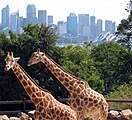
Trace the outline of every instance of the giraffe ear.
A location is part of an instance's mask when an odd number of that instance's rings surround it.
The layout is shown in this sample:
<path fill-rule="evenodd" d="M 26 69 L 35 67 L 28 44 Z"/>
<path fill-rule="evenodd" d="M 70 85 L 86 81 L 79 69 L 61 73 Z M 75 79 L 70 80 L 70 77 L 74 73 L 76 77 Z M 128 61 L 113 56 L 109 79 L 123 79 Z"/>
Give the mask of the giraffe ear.
<path fill-rule="evenodd" d="M 7 56 L 10 56 L 10 52 L 9 53 L 8 51 Z"/>
<path fill-rule="evenodd" d="M 14 58 L 16 62 L 21 58 L 19 57 L 15 57 L 17 58 Z"/>
<path fill-rule="evenodd" d="M 13 57 L 13 52 L 10 53 L 11 57 Z"/>

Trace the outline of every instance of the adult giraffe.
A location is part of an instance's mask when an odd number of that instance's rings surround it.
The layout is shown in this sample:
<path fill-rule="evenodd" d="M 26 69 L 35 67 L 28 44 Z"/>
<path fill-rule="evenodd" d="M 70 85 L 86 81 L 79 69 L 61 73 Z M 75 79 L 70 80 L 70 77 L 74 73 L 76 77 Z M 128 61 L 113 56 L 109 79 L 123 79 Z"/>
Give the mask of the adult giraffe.
<path fill-rule="evenodd" d="M 83 120 L 89 118 L 93 120 L 106 120 L 108 115 L 108 105 L 104 97 L 100 94 L 92 89 L 91 88 L 86 81 L 83 80 L 67 72 L 48 56 L 44 53 L 39 50 L 41 49 L 38 49 L 37 52 L 33 52 L 28 62 L 28 66 L 30 66 L 37 63 L 42 62 L 53 74 L 65 87 L 69 92 L 71 96 L 70 97 L 68 100 L 68 104 L 70 105 L 72 109 L 76 111 L 77 115 L 77 117 L 79 120 Z"/>
<path fill-rule="evenodd" d="M 69 106 L 66 105 L 61 103 L 54 98 L 48 90 L 43 89 L 37 85 L 34 81 L 26 72 L 17 62 L 19 58 L 18 57 L 16 58 L 13 57 L 13 52 L 9 53 L 8 53 L 6 58 L 5 60 L 6 64 L 5 69 L 7 71 L 10 69 L 12 69 L 18 79 L 19 79 L 25 90 L 29 96 L 31 100 L 35 106 L 36 108 L 34 116 L 35 120 L 77 120 L 76 117 L 76 112 L 72 110 Z"/>

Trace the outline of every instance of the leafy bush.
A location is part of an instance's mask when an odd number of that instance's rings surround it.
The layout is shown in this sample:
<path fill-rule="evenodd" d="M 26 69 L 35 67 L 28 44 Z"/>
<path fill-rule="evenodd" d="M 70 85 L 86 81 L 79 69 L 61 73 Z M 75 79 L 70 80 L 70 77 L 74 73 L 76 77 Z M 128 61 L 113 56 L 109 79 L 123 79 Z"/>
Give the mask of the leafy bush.
<path fill-rule="evenodd" d="M 104 97 L 108 98 L 106 99 L 110 99 L 125 100 L 132 100 L 132 83 L 128 84 L 124 83 L 126 84 L 124 84 L 120 86 L 113 92 L 112 92 Z M 117 110 L 125 109 L 129 109 L 127 108 L 132 109 L 132 104 L 130 103 L 122 103 L 118 102 L 120 103 L 109 103 L 110 109 L 117 109 L 115 110 L 119 109 Z"/>

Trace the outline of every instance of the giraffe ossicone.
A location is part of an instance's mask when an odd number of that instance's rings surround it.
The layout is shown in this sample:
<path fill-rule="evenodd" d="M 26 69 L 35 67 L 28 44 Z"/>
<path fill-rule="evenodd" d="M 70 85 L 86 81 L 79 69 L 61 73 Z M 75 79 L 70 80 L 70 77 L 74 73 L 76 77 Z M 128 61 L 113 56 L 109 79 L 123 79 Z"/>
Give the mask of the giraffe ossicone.
<path fill-rule="evenodd" d="M 71 96 L 70 97 L 68 100 L 68 104 L 70 105 L 72 109 L 76 111 L 78 120 L 82 120 L 90 118 L 93 120 L 107 120 L 108 112 L 108 106 L 107 102 L 102 94 L 99 93 L 95 91 L 89 86 L 87 82 L 69 73 L 60 66 L 52 59 L 49 56 L 42 52 L 41 52 L 39 48 L 36 52 L 33 52 L 28 62 L 28 66 L 30 66 L 37 63 L 42 62 L 52 73 L 64 86 L 69 92 Z"/>
<path fill-rule="evenodd" d="M 25 90 L 29 96 L 31 100 L 35 106 L 36 107 L 34 115 L 35 120 L 77 120 L 76 112 L 73 110 L 67 105 L 61 103 L 54 98 L 48 90 L 43 89 L 36 84 L 35 82 L 28 74 L 17 62 L 19 58 L 14 58 L 13 56 L 13 52 L 8 52 L 7 56 L 5 60 L 6 64 L 5 66 L 5 70 L 7 71 L 11 69 L 12 69 L 14 73 L 21 83 Z"/>

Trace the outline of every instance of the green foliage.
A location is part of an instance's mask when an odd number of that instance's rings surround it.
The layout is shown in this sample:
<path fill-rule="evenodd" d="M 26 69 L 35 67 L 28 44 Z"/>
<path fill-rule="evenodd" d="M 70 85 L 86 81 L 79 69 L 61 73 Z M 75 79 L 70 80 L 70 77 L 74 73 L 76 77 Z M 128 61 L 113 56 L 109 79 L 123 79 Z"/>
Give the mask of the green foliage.
<path fill-rule="evenodd" d="M 105 88 L 105 92 L 108 93 L 114 90 L 115 89 L 120 85 L 124 84 L 125 82 L 128 83 L 132 81 L 131 74 L 132 70 L 131 61 L 132 60 L 131 53 L 130 54 L 127 50 L 116 43 L 112 42 L 105 42 L 98 45 L 99 46 L 94 46 L 91 50 L 91 56 L 95 64 L 95 67 L 99 72 L 101 79 L 105 80 L 104 81 Z"/>
<path fill-rule="evenodd" d="M 107 99 L 130 99 L 131 101 L 132 97 L 132 83 L 126 84 L 125 82 L 124 84 L 118 87 L 117 89 L 106 96 Z"/>
<path fill-rule="evenodd" d="M 130 51 L 132 50 L 132 1 L 130 0 L 130 2 L 127 7 L 126 9 L 128 13 L 129 12 L 130 13 L 127 19 L 125 19 L 121 20 L 121 22 L 117 28 L 117 30 L 116 34 L 118 37 L 119 38 L 118 43 L 119 43 L 124 47 Z"/>
<path fill-rule="evenodd" d="M 130 52 L 121 46 L 117 43 L 109 42 L 100 44 L 96 46 L 92 45 L 91 49 L 86 48 L 90 45 L 88 45 L 85 47 L 69 45 L 61 48 L 55 46 L 57 37 L 55 34 L 55 30 L 53 27 L 44 25 L 33 25 L 29 24 L 28 26 L 23 28 L 23 33 L 16 35 L 10 30 L 8 38 L 4 33 L 0 33 L 0 91 L 0 100 L 12 100 L 21 99 L 24 97 L 28 98 L 28 97 L 19 81 L 11 70 L 7 72 L 4 71 L 5 64 L 4 60 L 6 56 L 8 51 L 14 52 L 14 56 L 22 58 L 18 62 L 37 83 L 42 87 L 48 89 L 52 93 L 54 97 L 58 98 L 59 97 L 63 98 L 64 97 L 68 97 L 69 94 L 62 84 L 61 84 L 45 66 L 45 69 L 41 63 L 27 68 L 27 62 L 31 54 L 39 48 L 44 52 L 49 55 L 49 56 L 66 70 L 72 74 L 87 81 L 92 88 L 98 92 L 107 94 L 115 90 L 119 86 L 125 84 L 123 83 L 128 83 L 132 82 L 132 67 L 131 63 L 132 59 L 132 52 Z"/>
<path fill-rule="evenodd" d="M 131 100 L 132 98 L 132 83 L 128 84 L 124 83 L 123 85 L 119 86 L 116 90 L 105 96 L 107 99 L 111 99 L 126 100 Z M 132 109 L 132 105 L 129 103 L 110 103 L 110 105 L 109 105 L 111 109 L 117 109 L 115 110 L 120 109 L 118 110 L 125 109 L 129 109 L 127 108 Z"/>
<path fill-rule="evenodd" d="M 19 57 L 21 58 L 18 62 L 31 76 L 34 80 L 38 81 L 38 84 L 43 87 L 47 86 L 45 85 L 47 84 L 43 81 L 46 80 L 50 83 L 50 77 L 52 76 L 51 73 L 49 75 L 49 71 L 48 71 L 39 65 L 35 67 L 27 67 L 27 62 L 32 52 L 36 51 L 37 49 L 38 48 L 50 55 L 54 55 L 58 56 L 58 57 L 54 57 L 59 59 L 59 56 L 58 53 L 54 51 L 59 49 L 57 48 L 56 48 L 55 44 L 57 36 L 55 34 L 55 29 L 51 26 L 47 26 L 43 24 L 41 25 L 37 25 L 39 24 L 33 25 L 29 24 L 28 26 L 23 28 L 23 33 L 18 35 L 14 34 L 10 29 L 9 33 L 9 37 L 7 37 L 4 33 L 0 33 L 0 69 L 0 100 L 11 100 L 22 99 L 22 97 L 28 97 L 19 81 L 17 79 L 13 72 L 11 70 L 7 72 L 4 71 L 5 64 L 4 60 L 6 56 L 8 51 L 12 51 L 13 52 L 15 57 Z M 40 75 L 41 72 L 46 74 L 42 74 Z"/>
<path fill-rule="evenodd" d="M 85 47 L 87 48 L 92 46 L 93 45 L 91 40 L 88 40 L 84 42 Z"/>
<path fill-rule="evenodd" d="M 104 89 L 104 85 L 103 80 L 101 80 L 98 72 L 94 66 L 94 62 L 93 61 L 90 57 L 90 51 L 87 49 L 80 46 L 77 46 L 69 45 L 67 46 L 62 48 L 61 53 L 60 63 L 63 68 L 72 74 L 87 81 L 94 90 L 98 90 L 97 91 L 102 93 Z"/>

